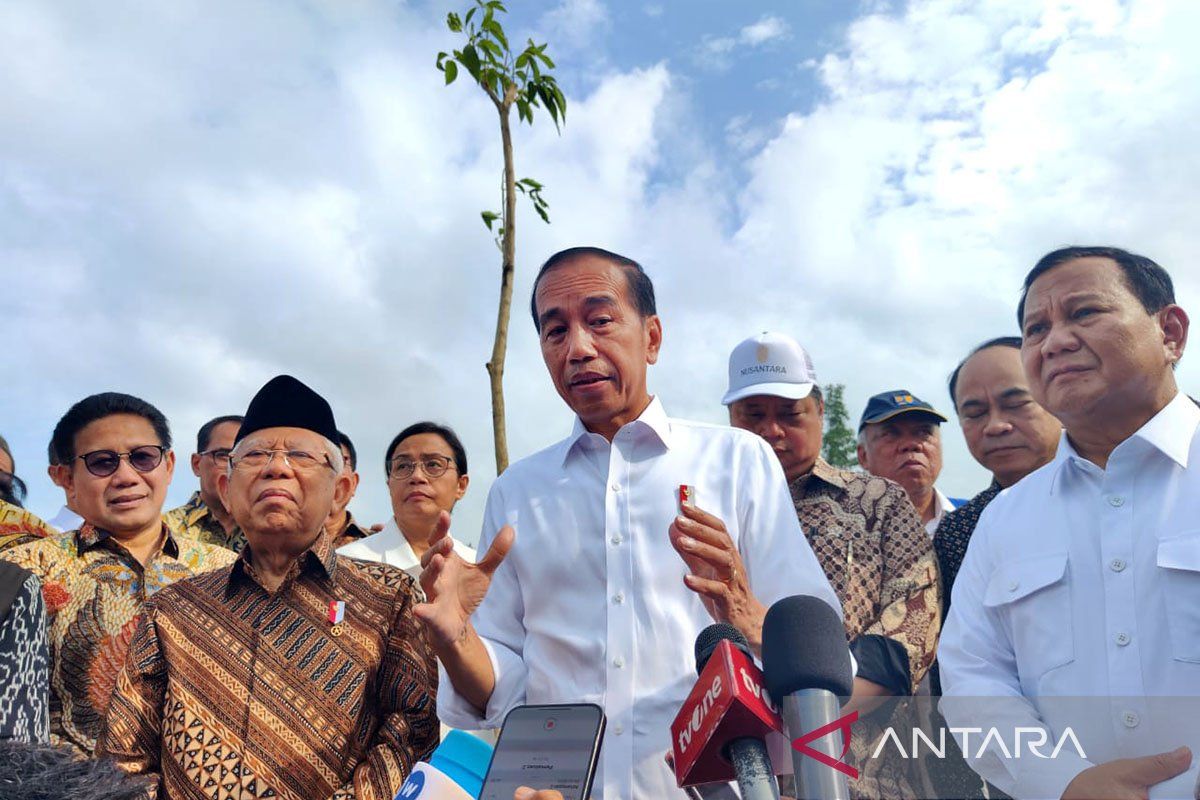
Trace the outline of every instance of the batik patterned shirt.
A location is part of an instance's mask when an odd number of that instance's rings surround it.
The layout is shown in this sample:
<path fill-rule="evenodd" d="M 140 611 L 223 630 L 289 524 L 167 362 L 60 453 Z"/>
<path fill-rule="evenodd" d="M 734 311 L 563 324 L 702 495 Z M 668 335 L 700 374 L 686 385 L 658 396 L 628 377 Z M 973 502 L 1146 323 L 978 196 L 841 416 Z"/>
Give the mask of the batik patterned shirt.
<path fill-rule="evenodd" d="M 49 737 L 49 707 L 48 696 L 49 658 L 44 605 L 37 576 L 9 562 L 0 561 L 0 741 L 13 740 L 30 743 L 46 743 Z"/>
<path fill-rule="evenodd" d="M 212 513 L 197 490 L 185 504 L 169 511 L 164 514 L 164 522 L 178 535 L 204 543 L 224 547 L 236 553 L 241 551 L 246 543 L 246 538 L 238 526 L 227 532 L 222 524 Z"/>
<path fill-rule="evenodd" d="M 941 621 L 937 568 L 930 538 L 902 487 L 893 482 L 871 474 L 837 469 L 818 457 L 812 471 L 792 482 L 790 488 L 803 531 L 842 604 L 846 632 L 858 664 L 858 676 L 888 688 L 895 696 L 915 693 L 934 658 Z M 851 791 L 855 798 L 920 796 L 921 777 L 916 762 L 900 763 L 868 758 L 885 727 L 889 713 L 886 708 L 855 723 L 850 756 L 860 771 L 860 778 L 852 782 Z M 901 714 L 903 703 L 887 707 Z"/>
<path fill-rule="evenodd" d="M 934 539 L 934 547 L 939 563 L 942 585 L 943 616 L 947 615 L 949 610 L 951 591 L 958 572 L 962 564 L 972 535 L 983 512 L 1001 490 L 999 483 L 993 479 L 992 484 L 959 508 L 945 515 L 938 527 Z"/>
<path fill-rule="evenodd" d="M 300 556 L 278 589 L 267 591 L 254 571 L 252 549 L 245 549 L 233 566 L 166 589 L 150 602 L 113 696 L 99 750 L 130 772 L 147 776 L 151 794 L 176 800 L 217 800 L 341 798 L 392 800 L 416 762 L 427 758 L 437 744 L 436 665 L 412 612 L 413 580 L 397 568 L 338 557 L 324 531 L 311 548 Z"/>
<path fill-rule="evenodd" d="M 143 566 L 112 535 L 87 523 L 79 530 L 60 534 L 5 552 L 2 557 L 30 570 L 41 580 L 47 615 L 51 658 L 50 689 L 52 742 L 70 745 L 90 756 L 117 675 L 122 665 L 145 601 L 166 586 L 209 569 L 228 565 L 237 557 L 228 550 L 165 533 L 163 547 Z"/>
<path fill-rule="evenodd" d="M 0 553 L 18 546 L 57 534 L 56 530 L 32 513 L 16 505 L 0 500 Z"/>

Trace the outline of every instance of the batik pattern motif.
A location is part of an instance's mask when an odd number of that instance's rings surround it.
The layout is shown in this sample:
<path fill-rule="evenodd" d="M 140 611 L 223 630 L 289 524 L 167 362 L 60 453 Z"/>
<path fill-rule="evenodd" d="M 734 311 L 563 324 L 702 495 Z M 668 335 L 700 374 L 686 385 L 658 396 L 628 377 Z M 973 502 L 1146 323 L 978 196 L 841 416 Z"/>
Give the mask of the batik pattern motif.
<path fill-rule="evenodd" d="M 0 553 L 12 548 L 40 539 L 55 535 L 57 531 L 31 512 L 10 503 L 0 500 Z"/>
<path fill-rule="evenodd" d="M 222 548 L 167 534 L 162 548 L 144 566 L 106 532 L 86 523 L 80 530 L 59 534 L 6 552 L 3 557 L 31 571 L 40 578 L 47 616 L 51 659 L 50 688 L 52 742 L 71 746 L 90 756 L 117 674 L 123 665 L 126 653 L 145 601 L 166 586 L 199 573 L 230 564 L 237 556 Z"/>
<path fill-rule="evenodd" d="M 197 490 L 185 504 L 169 511 L 164 514 L 164 520 L 170 529 L 177 535 L 203 543 L 220 546 L 231 550 L 235 553 L 240 552 L 246 543 L 246 539 L 240 528 L 236 527 L 230 532 L 226 532 L 223 526 L 212 513 Z"/>
<path fill-rule="evenodd" d="M 267 592 L 254 573 L 252 550 L 245 550 L 232 567 L 172 586 L 151 600 L 114 694 L 99 749 L 131 773 L 146 775 L 159 796 L 180 800 L 231 800 L 246 798 L 392 800 L 415 763 L 428 757 L 438 742 L 435 660 L 411 611 L 414 595 L 413 580 L 398 568 L 338 557 L 324 531 L 274 592 Z M 341 623 L 332 620 L 338 602 L 343 603 Z"/>

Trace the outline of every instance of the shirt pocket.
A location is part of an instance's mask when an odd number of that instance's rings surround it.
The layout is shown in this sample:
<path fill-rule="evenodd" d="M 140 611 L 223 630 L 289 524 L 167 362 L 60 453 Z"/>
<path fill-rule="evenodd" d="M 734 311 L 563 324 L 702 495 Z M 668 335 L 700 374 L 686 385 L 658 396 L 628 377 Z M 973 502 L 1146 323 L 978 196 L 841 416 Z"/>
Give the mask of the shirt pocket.
<path fill-rule="evenodd" d="M 1007 618 L 1019 674 L 1022 683 L 1036 689 L 1041 679 L 1050 671 L 1068 664 L 1075 660 L 1067 553 L 1063 552 L 1007 561 L 999 564 L 988 583 L 984 598 L 984 605 L 1001 613 Z"/>
<path fill-rule="evenodd" d="M 1191 662 L 1200 662 L 1200 529 L 1195 529 L 1159 542 L 1156 561 L 1163 583 L 1172 653 L 1176 660 Z"/>

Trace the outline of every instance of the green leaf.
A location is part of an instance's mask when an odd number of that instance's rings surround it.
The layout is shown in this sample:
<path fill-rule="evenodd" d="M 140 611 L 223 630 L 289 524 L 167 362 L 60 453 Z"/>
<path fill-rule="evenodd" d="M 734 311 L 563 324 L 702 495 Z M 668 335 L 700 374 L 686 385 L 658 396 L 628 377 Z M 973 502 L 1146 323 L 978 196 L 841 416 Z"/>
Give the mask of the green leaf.
<path fill-rule="evenodd" d="M 500 44 L 505 51 L 509 49 L 507 38 L 500 24 L 493 18 L 486 16 L 481 23 L 481 28 L 492 35 Z"/>
<path fill-rule="evenodd" d="M 473 46 L 468 44 L 463 50 L 459 59 L 466 68 L 473 78 L 478 79 L 480 67 L 480 62 L 477 50 Z"/>
<path fill-rule="evenodd" d="M 496 220 L 500 219 L 500 214 L 490 211 L 482 211 L 481 216 L 482 220 L 489 230 L 492 230 L 493 224 Z"/>
<path fill-rule="evenodd" d="M 444 66 L 445 80 L 445 85 L 449 85 L 456 79 L 458 70 L 457 69 L 457 64 L 453 61 L 447 61 Z"/>
<path fill-rule="evenodd" d="M 469 10 L 466 14 L 464 20 L 464 24 L 469 25 L 478 8 L 478 7 Z"/>
<path fill-rule="evenodd" d="M 480 49 L 482 49 L 490 56 L 494 63 L 498 65 L 503 58 L 503 52 L 499 46 L 492 40 L 484 38 L 477 41 L 477 43 Z"/>
<path fill-rule="evenodd" d="M 447 15 L 447 27 L 453 32 L 461 32 L 463 28 L 461 18 L 455 13 L 452 12 Z"/>

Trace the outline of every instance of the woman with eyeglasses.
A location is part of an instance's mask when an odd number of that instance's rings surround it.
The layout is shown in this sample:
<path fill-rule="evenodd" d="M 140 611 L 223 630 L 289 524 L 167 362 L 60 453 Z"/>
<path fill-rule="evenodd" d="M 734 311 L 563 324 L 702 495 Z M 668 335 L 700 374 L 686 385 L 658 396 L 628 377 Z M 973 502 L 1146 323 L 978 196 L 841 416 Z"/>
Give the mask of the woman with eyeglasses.
<path fill-rule="evenodd" d="M 1 556 L 33 572 L 41 582 L 49 628 L 50 651 L 51 733 L 54 741 L 70 745 L 86 756 L 92 754 L 113 686 L 146 599 L 170 583 L 231 563 L 237 555 L 227 549 L 172 535 L 163 521 L 162 508 L 175 464 L 168 421 L 156 407 L 134 396 L 112 392 L 89 396 L 72 407 L 57 424 L 51 441 L 63 470 L 64 488 L 84 521 L 80 528 L 9 550 Z"/>
<path fill-rule="evenodd" d="M 355 558 L 398 566 L 418 580 L 421 571 L 420 557 L 429 547 L 429 541 L 442 511 L 451 512 L 468 488 L 467 457 L 461 441 L 451 428 L 424 420 L 406 427 L 390 443 L 385 456 L 385 469 L 393 513 L 381 532 L 340 548 L 338 553 Z M 475 550 L 455 539 L 454 550 L 471 563 L 475 562 Z"/>

